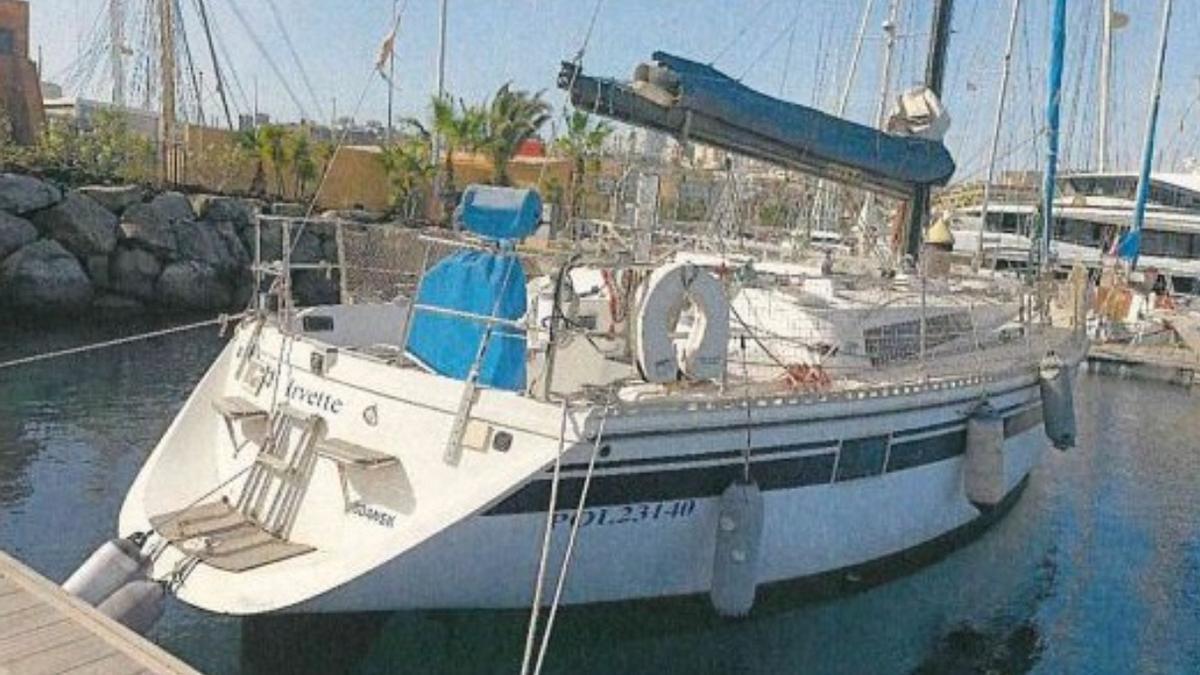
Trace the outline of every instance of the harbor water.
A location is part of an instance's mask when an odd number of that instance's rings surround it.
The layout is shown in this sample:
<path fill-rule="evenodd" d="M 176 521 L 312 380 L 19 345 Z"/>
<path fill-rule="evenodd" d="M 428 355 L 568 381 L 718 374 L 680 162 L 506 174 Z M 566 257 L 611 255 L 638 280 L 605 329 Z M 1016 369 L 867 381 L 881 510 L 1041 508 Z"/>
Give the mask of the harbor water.
<path fill-rule="evenodd" d="M 1200 673 L 1200 401 L 1185 388 L 1081 373 L 1078 383 L 1079 447 L 1065 453 L 1050 450 L 1011 513 L 975 540 L 918 569 L 898 569 L 886 584 L 846 578 L 834 594 L 770 588 L 748 620 L 715 619 L 704 598 L 568 609 L 559 618 L 545 671 L 565 673 L 1019 673 Z M 60 582 L 104 539 L 113 535 L 119 506 L 140 465 L 223 343 L 213 329 L 205 329 L 93 353 L 0 371 L 0 547 Z M 205 673 L 513 673 L 520 667 L 527 612 L 417 612 L 336 616 L 219 617 L 173 603 L 149 637 Z M 115 336 L 154 326 L 134 324 L 0 329 L 0 360 Z M 527 584 L 531 579 L 511 578 L 496 583 Z"/>

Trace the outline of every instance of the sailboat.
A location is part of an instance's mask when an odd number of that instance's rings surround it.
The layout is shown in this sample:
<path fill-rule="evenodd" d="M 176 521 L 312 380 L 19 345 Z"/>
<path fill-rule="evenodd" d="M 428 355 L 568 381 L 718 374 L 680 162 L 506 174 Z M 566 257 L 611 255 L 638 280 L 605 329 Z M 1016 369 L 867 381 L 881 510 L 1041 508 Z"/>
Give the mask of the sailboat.
<path fill-rule="evenodd" d="M 530 580 L 547 578 L 547 561 L 571 561 L 571 577 L 557 603 L 576 604 L 707 593 L 723 615 L 749 612 L 760 586 L 853 572 L 947 542 L 998 517 L 1013 502 L 1048 442 L 1067 447 L 1074 441 L 1070 388 L 1078 335 L 1030 323 L 993 329 L 967 324 L 971 347 L 938 351 L 933 322 L 918 310 L 873 338 L 900 351 L 821 381 L 793 377 L 792 363 L 750 370 L 746 343 L 779 339 L 739 319 L 735 299 L 748 290 L 781 288 L 769 279 L 681 259 L 639 263 L 592 248 L 537 255 L 520 243 L 540 224 L 542 202 L 533 191 L 476 186 L 467 190 L 456 214 L 463 233 L 417 240 L 426 252 L 415 287 L 383 302 L 300 308 L 290 306 L 286 264 L 259 266 L 280 273 L 275 300 L 262 303 L 240 325 L 154 449 L 130 489 L 118 518 L 125 566 L 80 570 L 71 585 L 92 599 L 148 582 L 199 608 L 229 614 L 453 608 L 511 608 L 549 601 Z M 875 183 L 898 188 L 945 175 L 945 151 L 931 141 L 893 137 L 864 127 L 854 132 L 891 155 L 824 154 L 803 138 L 768 138 L 756 147 L 835 164 L 856 163 Z M 703 116 L 745 102 L 740 83 L 713 89 L 710 70 L 676 56 L 657 61 L 677 79 L 678 98 L 627 100 L 669 120 L 677 111 L 698 130 L 732 133 L 756 116 Z M 807 114 L 817 141 L 848 127 L 782 102 L 758 98 L 751 109 L 774 115 Z M 586 288 L 578 270 L 598 272 L 600 290 Z M 343 236 L 399 236 L 358 226 Z M 633 84 L 611 88 L 613 97 L 639 96 Z M 697 91 L 715 108 L 688 108 Z M 797 321 L 811 311 L 798 302 L 788 310 Z M 904 151 L 931 159 L 933 164 L 902 161 Z M 584 90 L 595 83 L 577 74 Z"/>
<path fill-rule="evenodd" d="M 1037 323 L 1018 289 L 1011 305 L 1023 308 L 1017 320 L 991 321 L 972 311 L 938 314 L 939 296 L 967 297 L 969 288 L 926 275 L 884 281 L 804 275 L 724 258 L 712 262 L 660 247 L 646 257 L 599 242 L 527 245 L 544 212 L 533 190 L 472 186 L 455 211 L 456 232 L 437 234 L 341 223 L 343 280 L 361 279 L 372 293 L 347 293 L 344 304 L 298 308 L 290 300 L 290 260 L 256 261 L 256 271 L 276 277 L 194 390 L 133 481 L 118 517 L 119 540 L 107 543 L 67 582 L 74 592 L 132 624 L 144 625 L 166 592 L 204 610 L 228 614 L 458 608 L 518 608 L 707 594 L 723 616 L 749 613 L 761 587 L 859 572 L 923 550 L 939 550 L 998 518 L 1014 502 L 1049 443 L 1065 449 L 1075 442 L 1071 379 L 1081 353 L 1080 334 Z M 940 141 L 912 134 L 890 134 L 752 91 L 710 66 L 661 52 L 630 81 L 591 77 L 572 64 L 559 77 L 576 105 L 642 126 L 664 129 L 777 163 L 894 194 L 912 195 L 950 178 L 954 162 Z M 895 282 L 910 300 L 901 311 L 888 311 L 885 293 L 866 315 L 862 298 Z M 835 355 L 870 357 L 808 362 L 796 354 Z M 288 243 L 302 222 L 276 221 Z M 835 326 L 815 337 L 800 326 Z M 542 593 L 556 579 L 561 593 Z M 766 305 L 768 316 L 744 316 Z M 369 250 L 368 265 L 352 251 Z M 1001 295 L 993 284 L 977 293 Z"/>

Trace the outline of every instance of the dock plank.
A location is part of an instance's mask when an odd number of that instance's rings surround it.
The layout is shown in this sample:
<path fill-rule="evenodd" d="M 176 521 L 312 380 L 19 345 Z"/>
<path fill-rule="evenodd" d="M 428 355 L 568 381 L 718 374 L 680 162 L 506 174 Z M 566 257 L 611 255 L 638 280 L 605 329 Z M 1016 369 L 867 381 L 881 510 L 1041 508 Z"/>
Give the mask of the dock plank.
<path fill-rule="evenodd" d="M 27 656 L 51 649 L 61 648 L 88 638 L 87 632 L 77 625 L 69 621 L 61 621 L 53 623 L 0 640 L 0 664 L 9 667 Z"/>
<path fill-rule="evenodd" d="M 0 640 L 54 623 L 67 620 L 52 608 L 39 604 L 16 613 L 8 615 L 0 625 Z"/>
<path fill-rule="evenodd" d="M 152 671 L 146 670 L 140 665 L 119 652 L 114 652 L 100 659 L 66 669 L 61 671 L 62 675 L 137 675 L 144 672 L 153 675 Z"/>
<path fill-rule="evenodd" d="M 0 621 L 7 621 L 8 616 L 37 605 L 40 604 L 37 598 L 27 593 L 21 592 L 0 596 Z"/>
<path fill-rule="evenodd" d="M 90 635 L 82 639 L 54 649 L 42 650 L 10 662 L 4 666 L 14 675 L 50 675 L 64 672 L 66 670 L 87 665 L 114 655 L 121 655 L 98 638 Z M 125 658 L 131 665 L 134 663 Z"/>
<path fill-rule="evenodd" d="M 0 673 L 7 675 L 39 675 L 43 673 L 101 673 L 119 675 L 145 672 L 154 674 L 199 675 L 193 668 L 63 590 L 57 585 L 0 551 Z"/>

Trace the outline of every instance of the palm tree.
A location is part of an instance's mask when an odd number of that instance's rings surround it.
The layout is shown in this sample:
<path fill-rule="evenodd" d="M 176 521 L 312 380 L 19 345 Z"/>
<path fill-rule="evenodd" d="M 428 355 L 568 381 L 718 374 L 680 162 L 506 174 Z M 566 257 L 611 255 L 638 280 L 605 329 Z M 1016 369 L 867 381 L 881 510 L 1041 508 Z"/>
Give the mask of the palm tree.
<path fill-rule="evenodd" d="M 406 136 L 395 144 L 382 148 L 380 159 L 391 186 L 390 197 L 393 208 L 398 209 L 404 217 L 411 218 L 419 208 L 419 198 L 421 191 L 429 185 L 437 169 L 437 163 L 431 158 L 429 136 L 422 128 L 417 135 Z"/>
<path fill-rule="evenodd" d="M 253 195 L 258 196 L 264 195 L 266 188 L 264 161 L 264 156 L 261 150 L 258 129 L 249 128 L 238 131 L 234 137 L 235 146 L 242 155 L 255 158 L 255 172 L 248 191 Z"/>
<path fill-rule="evenodd" d="M 308 128 L 303 125 L 301 128 L 286 132 L 282 140 L 284 160 L 293 169 L 295 181 L 294 194 L 297 199 L 304 199 L 308 183 L 316 176 L 316 164 L 313 154 L 313 149 Z"/>
<path fill-rule="evenodd" d="M 598 167 L 603 144 L 613 131 L 612 126 L 602 120 L 592 124 L 591 114 L 577 109 L 564 114 L 566 134 L 556 140 L 555 147 L 572 161 L 571 189 L 569 195 L 568 214 L 574 215 L 577 208 L 587 203 L 583 199 L 586 173 Z"/>
<path fill-rule="evenodd" d="M 259 153 L 264 163 L 269 161 L 273 167 L 276 179 L 276 193 L 281 198 L 285 195 L 284 172 L 287 162 L 287 158 L 284 148 L 284 140 L 287 133 L 282 127 L 275 125 L 264 125 L 258 129 L 257 136 Z"/>
<path fill-rule="evenodd" d="M 482 149 L 490 156 L 493 166 L 493 183 L 504 186 L 509 185 L 508 164 L 524 141 L 532 137 L 550 118 L 550 106 L 541 98 L 542 92 L 531 94 L 525 91 L 512 89 L 511 83 L 505 83 L 496 93 L 487 107 L 486 134 Z"/>
<path fill-rule="evenodd" d="M 442 140 L 445 152 L 444 169 L 446 190 L 452 194 L 454 190 L 453 154 L 458 150 L 475 151 L 481 147 L 485 139 L 486 119 L 485 111 L 480 107 L 468 105 L 460 98 L 457 106 L 450 96 L 432 98 L 432 129 Z M 408 120 L 409 124 L 416 128 L 420 134 L 428 136 L 428 132 L 417 120 Z"/>

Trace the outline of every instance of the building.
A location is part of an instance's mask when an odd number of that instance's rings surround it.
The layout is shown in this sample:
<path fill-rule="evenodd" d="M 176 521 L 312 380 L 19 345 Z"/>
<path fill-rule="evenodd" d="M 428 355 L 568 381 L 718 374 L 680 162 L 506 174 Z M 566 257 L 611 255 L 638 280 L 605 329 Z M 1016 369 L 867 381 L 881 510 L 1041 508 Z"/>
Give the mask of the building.
<path fill-rule="evenodd" d="M 117 112 L 123 117 L 131 132 L 156 142 L 158 134 L 158 116 L 155 112 L 143 109 L 118 106 L 108 102 L 72 97 L 48 98 L 44 100 L 45 119 L 57 120 L 79 129 L 91 129 L 98 115 L 104 112 Z"/>
<path fill-rule="evenodd" d="M 45 121 L 37 67 L 29 58 L 29 5 L 23 0 L 0 0 L 0 107 L 6 116 L 12 135 L 12 140 L 20 144 L 31 144 L 35 142 L 44 127 Z"/>

